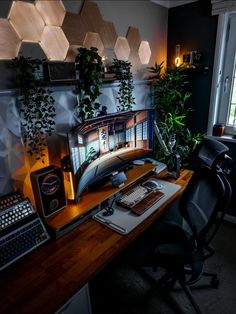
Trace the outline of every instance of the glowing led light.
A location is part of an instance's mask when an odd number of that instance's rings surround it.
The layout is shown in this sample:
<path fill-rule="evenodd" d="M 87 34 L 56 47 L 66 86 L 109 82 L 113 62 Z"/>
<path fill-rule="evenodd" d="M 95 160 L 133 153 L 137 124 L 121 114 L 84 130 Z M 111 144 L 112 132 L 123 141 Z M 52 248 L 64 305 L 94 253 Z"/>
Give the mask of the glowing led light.
<path fill-rule="evenodd" d="M 128 60 L 130 53 L 130 49 L 129 44 L 127 40 L 127 38 L 123 37 L 118 37 L 116 41 L 115 47 L 114 48 L 114 52 L 117 58 L 117 59 L 124 60 L 124 61 Z"/>
<path fill-rule="evenodd" d="M 175 62 L 175 66 L 178 67 L 179 67 L 181 63 L 180 54 L 180 45 L 178 45 L 180 44 L 176 45 L 175 50 L 176 55 Z"/>
<path fill-rule="evenodd" d="M 176 67 L 179 67 L 181 63 L 181 61 L 180 57 L 176 57 L 175 59 L 175 63 Z"/>
<path fill-rule="evenodd" d="M 141 41 L 141 42 L 138 52 L 141 64 L 148 64 L 150 60 L 151 55 L 151 51 L 148 41 Z"/>

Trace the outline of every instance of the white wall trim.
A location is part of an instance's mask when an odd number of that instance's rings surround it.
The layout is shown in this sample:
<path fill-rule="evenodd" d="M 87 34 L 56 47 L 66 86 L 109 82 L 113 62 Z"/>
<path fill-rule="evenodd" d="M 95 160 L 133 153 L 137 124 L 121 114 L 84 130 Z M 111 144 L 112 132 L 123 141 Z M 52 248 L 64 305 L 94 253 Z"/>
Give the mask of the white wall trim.
<path fill-rule="evenodd" d="M 225 30 L 227 26 L 228 20 L 228 13 L 219 15 L 217 31 L 216 44 L 215 48 L 214 63 L 212 79 L 211 91 L 209 111 L 208 122 L 207 135 L 211 135 L 213 126 L 217 122 L 218 114 L 218 109 L 220 93 L 220 89 L 222 82 L 222 78 L 223 72 L 222 74 L 223 59 L 225 48 L 226 33 Z"/>

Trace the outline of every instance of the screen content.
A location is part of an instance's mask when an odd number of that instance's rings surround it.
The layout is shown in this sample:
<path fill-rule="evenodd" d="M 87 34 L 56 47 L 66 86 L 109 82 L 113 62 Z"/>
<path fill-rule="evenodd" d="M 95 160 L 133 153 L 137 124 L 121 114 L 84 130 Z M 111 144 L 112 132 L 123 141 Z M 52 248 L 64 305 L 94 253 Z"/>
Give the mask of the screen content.
<path fill-rule="evenodd" d="M 78 202 L 80 196 L 84 189 L 95 184 L 111 175 L 113 171 L 123 170 L 131 161 L 149 156 L 152 152 L 153 144 L 153 119 L 154 114 L 152 110 L 141 110 L 137 111 L 121 112 L 87 120 L 74 128 L 68 133 L 68 142 L 73 175 L 74 175 L 75 190 Z"/>

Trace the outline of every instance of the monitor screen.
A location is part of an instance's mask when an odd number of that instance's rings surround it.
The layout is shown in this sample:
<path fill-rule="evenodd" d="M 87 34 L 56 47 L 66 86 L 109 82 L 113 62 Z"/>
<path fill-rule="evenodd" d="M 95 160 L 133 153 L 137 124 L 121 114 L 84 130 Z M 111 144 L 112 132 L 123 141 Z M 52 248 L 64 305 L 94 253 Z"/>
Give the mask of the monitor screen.
<path fill-rule="evenodd" d="M 153 142 L 153 126 L 154 114 L 153 110 L 140 110 L 136 111 L 131 111 L 114 113 L 99 117 L 89 119 L 73 128 L 68 134 L 68 141 L 70 157 L 74 179 L 74 184 L 77 202 L 81 194 L 86 188 L 91 187 L 107 179 L 115 171 L 122 171 L 134 160 L 150 156 L 152 154 Z"/>

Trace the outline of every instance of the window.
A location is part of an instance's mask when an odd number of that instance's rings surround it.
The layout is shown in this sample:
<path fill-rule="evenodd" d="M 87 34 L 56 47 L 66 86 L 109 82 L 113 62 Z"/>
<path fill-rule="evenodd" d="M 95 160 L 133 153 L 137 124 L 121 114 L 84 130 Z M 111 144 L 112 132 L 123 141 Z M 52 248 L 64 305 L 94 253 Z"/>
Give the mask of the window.
<path fill-rule="evenodd" d="M 236 21 L 236 13 L 230 14 L 226 13 L 219 16 L 219 21 L 217 39 L 216 48 L 215 63 L 214 67 L 215 69 L 215 73 L 213 73 L 213 79 L 209 122 L 208 127 L 208 133 L 212 134 L 212 128 L 214 123 L 224 123 L 226 126 L 225 133 L 230 134 L 232 133 L 234 120 L 236 123 L 236 73 L 235 69 L 236 61 L 236 41 L 235 37 Z"/>
<path fill-rule="evenodd" d="M 232 125 L 236 123 L 236 78 L 235 65 L 234 68 L 234 73 L 233 78 L 232 91 L 230 99 L 231 99 L 230 104 L 230 108 L 228 116 L 227 123 L 228 125 Z"/>

